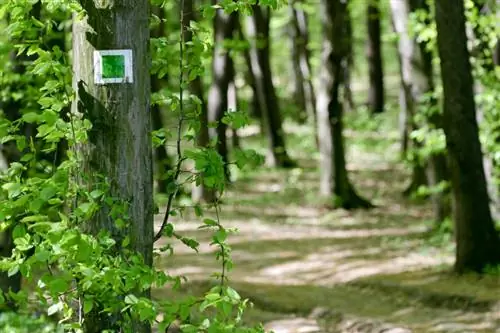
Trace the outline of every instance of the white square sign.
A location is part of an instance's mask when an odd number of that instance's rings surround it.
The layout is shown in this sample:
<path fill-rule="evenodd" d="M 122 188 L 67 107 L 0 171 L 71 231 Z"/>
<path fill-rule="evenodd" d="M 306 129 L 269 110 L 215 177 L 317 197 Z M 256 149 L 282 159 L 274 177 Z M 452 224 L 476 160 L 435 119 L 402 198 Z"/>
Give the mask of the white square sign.
<path fill-rule="evenodd" d="M 128 49 L 124 50 L 94 50 L 94 78 L 95 84 L 126 83 L 133 83 L 133 57 L 132 50 Z"/>

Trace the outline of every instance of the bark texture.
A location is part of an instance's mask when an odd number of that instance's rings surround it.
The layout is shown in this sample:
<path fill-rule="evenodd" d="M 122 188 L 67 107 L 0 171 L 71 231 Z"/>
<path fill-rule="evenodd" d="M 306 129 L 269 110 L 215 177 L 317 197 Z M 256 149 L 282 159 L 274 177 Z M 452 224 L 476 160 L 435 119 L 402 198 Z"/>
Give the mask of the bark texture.
<path fill-rule="evenodd" d="M 384 86 L 383 69 L 381 49 L 381 27 L 380 18 L 381 14 L 380 9 L 380 0 L 369 0 L 367 3 L 367 28 L 368 34 L 367 55 L 369 70 L 369 79 L 368 102 L 369 109 L 373 113 L 380 113 L 384 111 Z"/>
<path fill-rule="evenodd" d="M 156 168 L 155 172 L 157 181 L 157 190 L 161 193 L 167 193 L 168 184 L 172 181 L 172 177 L 167 177 L 167 172 L 173 169 L 172 162 L 169 158 L 166 145 L 160 145 L 154 149 L 155 168 Z M 165 10 L 160 7 L 154 7 L 153 9 L 155 14 L 159 18 L 160 22 L 157 28 L 152 31 L 151 37 L 158 38 L 165 35 L 165 25 L 164 21 L 165 17 Z M 164 125 L 162 117 L 161 108 L 159 104 L 154 104 L 151 109 L 152 123 L 153 128 L 155 131 L 164 129 Z M 162 80 L 156 74 L 151 76 L 151 92 L 159 92 L 162 87 Z"/>
<path fill-rule="evenodd" d="M 342 104 L 339 99 L 339 89 L 342 79 L 342 61 L 346 55 L 347 49 L 344 26 L 346 14 L 346 4 L 340 0 L 322 0 L 320 9 L 323 32 L 321 63 L 321 69 L 317 101 L 317 120 L 320 156 L 320 168 L 321 172 L 320 195 L 333 200 L 333 204 L 347 209 L 361 207 L 371 207 L 370 203 L 357 195 L 349 181 L 346 166 L 344 145 L 342 132 L 343 128 L 342 119 Z"/>
<path fill-rule="evenodd" d="M 481 145 L 479 139 L 473 88 L 473 82 L 467 42 L 463 0 L 435 1 L 436 22 L 438 34 L 437 39 L 444 94 L 443 119 L 450 166 L 453 198 L 453 211 L 456 235 L 456 257 L 455 270 L 460 273 L 467 271 L 475 271 L 480 272 L 490 265 L 500 264 L 500 240 L 494 226 L 489 207 L 485 176 L 483 167 Z"/>
<path fill-rule="evenodd" d="M 82 20 L 74 19 L 73 28 L 73 52 L 74 88 L 78 95 L 72 111 L 91 121 L 93 127 L 89 134 L 89 143 L 80 148 L 84 157 L 83 172 L 90 177 L 86 182 L 90 188 L 103 181 L 96 175 L 103 174 L 106 178 L 106 182 L 110 187 L 111 195 L 127 203 L 130 222 L 125 230 L 116 228 L 108 207 L 103 207 L 85 227 L 88 232 L 95 234 L 106 229 L 119 244 L 125 236 L 129 236 L 131 250 L 141 254 L 146 265 L 152 265 L 153 229 L 153 190 L 150 97 L 149 12 L 149 5 L 147 0 L 123 0 L 119 2 L 104 2 L 96 0 L 85 0 L 80 2 L 88 15 Z M 93 50 L 131 49 L 133 53 L 133 83 L 95 85 L 93 74 Z M 120 324 L 124 314 L 116 313 L 109 315 L 99 312 L 105 307 L 101 304 L 84 316 L 84 329 L 86 333 L 97 333 L 107 329 L 125 329 L 132 332 L 145 333 L 152 332 L 149 324 L 133 319 L 130 328 Z M 115 254 L 124 255 L 118 247 Z M 140 294 L 149 297 L 149 290 Z"/>
<path fill-rule="evenodd" d="M 228 50 L 223 47 L 224 40 L 232 38 L 235 31 L 238 18 L 237 13 L 227 14 L 221 9 L 217 9 L 213 24 L 214 32 L 214 46 L 212 62 L 212 82 L 208 94 L 208 118 L 209 122 L 217 122 L 217 127 L 209 130 L 211 138 L 217 136 L 217 150 L 222 157 L 225 164 L 224 168 L 226 180 L 230 179 L 228 163 L 228 145 L 226 132 L 228 126 L 221 121 L 224 114 L 228 109 L 228 91 L 231 75 L 232 60 Z"/>
<path fill-rule="evenodd" d="M 428 10 L 424 0 L 390 0 L 394 30 L 399 35 L 398 47 L 401 77 L 401 113 L 405 114 L 406 121 L 405 128 L 408 135 L 418 127 L 413 119 L 422 101 L 423 95 L 434 91 L 432 56 L 426 49 L 426 44 L 419 44 L 415 38 L 410 36 L 408 29 L 410 14 L 418 10 Z M 447 181 L 447 167 L 444 153 L 437 153 L 431 155 L 424 165 L 418 163 L 413 167 L 412 180 L 407 192 L 413 192 L 421 185 L 437 186 L 442 181 Z M 435 220 L 440 224 L 449 214 L 449 208 L 447 202 L 447 193 L 434 193 L 431 198 L 433 205 Z M 442 118 L 440 114 L 435 114 L 428 120 L 432 128 L 438 129 L 442 128 Z M 414 141 L 411 145 L 418 147 L 418 142 Z M 433 101 L 431 106 L 435 106 L 437 101 Z"/>
<path fill-rule="evenodd" d="M 210 141 L 208 123 L 208 112 L 203 90 L 203 83 L 200 76 L 196 76 L 193 80 L 189 82 L 188 88 L 190 93 L 196 96 L 200 102 L 199 109 L 199 131 L 197 132 L 196 143 L 197 147 L 208 148 Z M 193 40 L 193 36 L 192 32 L 190 29 L 191 21 L 197 21 L 192 0 L 184 0 L 182 11 L 184 28 L 183 26 L 184 42 L 187 43 Z M 194 202 L 201 202 L 199 201 L 212 202 L 215 200 L 215 195 L 214 191 L 208 188 L 203 183 L 198 186 L 193 184 L 191 195 Z M 192 56 L 188 47 L 187 51 L 188 55 L 188 59 Z"/>
<path fill-rule="evenodd" d="M 313 123 L 316 115 L 315 109 L 316 98 L 312 83 L 310 60 L 310 52 L 308 48 L 309 41 L 308 22 L 308 17 L 306 12 L 300 6 L 301 0 L 294 0 L 289 2 L 289 7 L 291 19 L 290 29 L 292 62 L 293 94 L 298 111 L 299 121 L 304 122 L 308 120 Z"/>
<path fill-rule="evenodd" d="M 251 46 L 250 55 L 251 67 L 254 75 L 258 102 L 262 115 L 263 128 L 268 139 L 268 153 L 266 157 L 266 161 L 269 166 L 280 167 L 291 167 L 296 165 L 289 157 L 286 150 L 284 134 L 282 126 L 282 118 L 280 112 L 278 100 L 272 78 L 272 73 L 270 63 L 270 35 L 269 37 L 270 10 L 268 7 L 264 8 L 254 4 L 253 9 L 253 15 L 247 19 L 247 28 Z"/>

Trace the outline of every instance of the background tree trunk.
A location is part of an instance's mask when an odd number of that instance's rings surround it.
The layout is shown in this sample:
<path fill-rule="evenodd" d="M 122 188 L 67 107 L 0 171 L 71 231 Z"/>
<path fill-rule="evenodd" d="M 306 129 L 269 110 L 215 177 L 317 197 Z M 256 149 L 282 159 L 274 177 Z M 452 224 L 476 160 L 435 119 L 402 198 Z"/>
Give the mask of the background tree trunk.
<path fill-rule="evenodd" d="M 253 5 L 253 15 L 247 19 L 247 28 L 251 44 L 250 57 L 251 67 L 254 73 L 255 83 L 257 90 L 257 96 L 260 108 L 263 115 L 262 120 L 269 142 L 269 150 L 266 158 L 268 166 L 281 167 L 292 167 L 296 165 L 288 156 L 285 145 L 284 133 L 282 127 L 282 120 L 279 108 L 278 100 L 272 79 L 272 75 L 270 63 L 270 39 L 269 34 L 270 12 L 269 8 L 263 8 L 258 5 Z"/>
<path fill-rule="evenodd" d="M 196 96 L 200 102 L 199 109 L 199 117 L 200 127 L 196 139 L 196 145 L 199 147 L 208 148 L 210 141 L 208 123 L 208 116 L 207 103 L 206 103 L 203 91 L 203 84 L 201 76 L 196 76 L 193 80 L 189 82 L 189 89 L 190 93 Z M 183 20 L 183 25 L 184 43 L 192 42 L 193 34 L 189 27 L 191 21 L 198 21 L 194 9 L 193 0 L 183 0 L 183 6 L 182 10 Z M 202 183 L 198 186 L 193 183 L 191 195 L 194 202 L 204 201 L 210 203 L 214 202 L 215 198 L 215 195 L 214 191 L 208 188 Z"/>
<path fill-rule="evenodd" d="M 321 173 L 320 194 L 324 197 L 333 199 L 334 205 L 343 207 L 347 209 L 361 207 L 370 207 L 371 204 L 357 195 L 349 181 L 346 168 L 344 145 L 342 133 L 343 128 L 342 119 L 342 106 L 339 100 L 339 89 L 342 79 L 342 60 L 346 56 L 347 48 L 345 37 L 345 30 L 346 4 L 340 0 L 322 0 L 320 12 L 323 29 L 323 36 L 321 60 L 321 68 L 317 102 L 317 120 L 320 154 L 320 167 Z"/>
<path fill-rule="evenodd" d="M 367 3 L 367 28 L 368 34 L 367 53 L 367 57 L 369 69 L 369 76 L 368 103 L 369 108 L 372 113 L 380 113 L 384 111 L 384 87 L 383 68 L 381 50 L 381 29 L 380 18 L 381 14 L 380 9 L 380 0 L 369 0 Z"/>
<path fill-rule="evenodd" d="M 394 28 L 399 37 L 399 42 L 398 46 L 401 70 L 402 94 L 402 102 L 401 107 L 407 118 L 407 130 L 411 133 L 417 126 L 413 118 L 417 111 L 418 107 L 422 102 L 423 95 L 432 92 L 434 88 L 432 62 L 432 56 L 426 49 L 424 44 L 419 44 L 415 38 L 411 37 L 408 28 L 410 14 L 418 10 L 428 10 L 424 0 L 390 0 Z M 426 163 L 426 171 L 420 163 L 413 167 L 412 180 L 409 191 L 413 192 L 421 185 L 425 184 L 435 187 L 442 181 L 447 180 L 447 168 L 444 154 L 432 154 Z M 434 210 L 434 218 L 439 225 L 450 213 L 446 203 L 446 193 L 441 193 L 432 194 L 432 199 Z M 441 116 L 436 114 L 430 120 L 432 128 L 442 128 Z M 417 148 L 418 143 L 414 141 L 413 145 Z"/>
<path fill-rule="evenodd" d="M 166 145 L 160 145 L 154 149 L 155 166 L 156 168 L 155 172 L 157 181 L 158 192 L 162 193 L 166 193 L 168 184 L 172 181 L 172 177 L 166 177 L 167 171 L 172 170 L 172 163 L 168 155 Z M 151 38 L 158 38 L 165 35 L 165 25 L 164 21 L 165 17 L 165 9 L 155 6 L 153 9 L 155 14 L 160 20 L 159 26 L 151 33 Z M 157 103 L 151 107 L 153 131 L 162 130 L 164 127 L 162 116 L 161 108 Z M 162 87 L 162 81 L 156 74 L 151 76 L 151 92 L 159 92 Z"/>
<path fill-rule="evenodd" d="M 235 31 L 238 18 L 237 13 L 225 14 L 222 9 L 218 9 L 214 18 L 214 46 L 212 64 L 212 82 L 208 94 L 208 118 L 209 122 L 217 122 L 217 127 L 209 129 L 210 136 L 213 137 L 217 136 L 217 150 L 222 157 L 225 164 L 224 166 L 226 179 L 230 179 L 228 163 L 228 148 L 226 132 L 228 126 L 221 121 L 224 114 L 228 109 L 228 92 L 229 84 L 231 79 L 230 66 L 232 66 L 232 60 L 228 50 L 224 50 L 224 40 L 232 38 Z"/>
<path fill-rule="evenodd" d="M 443 121 L 449 155 L 453 197 L 453 211 L 457 244 L 455 270 L 460 273 L 471 270 L 479 272 L 485 269 L 490 264 L 495 265 L 500 263 L 500 241 L 494 226 L 489 207 L 485 176 L 483 167 L 481 146 L 478 133 L 478 127 L 475 116 L 475 107 L 471 69 L 469 58 L 465 25 L 464 5 L 463 0 L 435 1 L 436 22 L 438 34 L 437 40 L 443 84 L 444 100 Z"/>
<path fill-rule="evenodd" d="M 130 249 L 141 255 L 146 265 L 152 265 L 153 235 L 153 192 L 151 127 L 150 100 L 149 7 L 147 0 L 123 0 L 109 7 L 103 8 L 98 0 L 85 0 L 80 2 L 88 15 L 82 20 L 74 19 L 73 28 L 73 81 L 77 96 L 73 112 L 77 112 L 93 124 L 88 143 L 80 149 L 84 159 L 83 169 L 86 175 L 105 175 L 110 188 L 110 195 L 128 203 L 130 222 L 126 230 L 119 230 L 110 216 L 110 207 L 102 207 L 85 228 L 94 235 L 106 229 L 119 244 L 125 236 L 130 236 Z M 133 82 L 118 84 L 95 85 L 93 75 L 93 51 L 105 49 L 131 49 L 133 53 Z M 100 304 L 84 316 L 84 328 L 86 333 L 97 333 L 107 329 L 120 329 L 123 316 L 119 313 L 114 313 L 110 316 L 100 312 L 106 305 Z M 141 322 L 134 318 L 130 327 L 133 332 L 152 332 L 149 323 Z M 86 181 L 89 187 L 96 187 L 102 180 L 98 177 L 91 177 Z M 140 294 L 149 298 L 149 291 Z M 121 255 L 120 248 L 116 248 L 117 255 Z"/>
<path fill-rule="evenodd" d="M 354 51 L 353 38 L 352 19 L 349 10 L 346 15 L 346 20 L 345 25 L 347 42 L 347 54 L 345 58 L 342 63 L 343 65 L 343 77 L 344 97 L 345 101 L 344 105 L 348 111 L 354 111 L 356 107 L 354 101 L 351 86 L 351 79 L 352 75 L 351 71 L 354 67 Z"/>

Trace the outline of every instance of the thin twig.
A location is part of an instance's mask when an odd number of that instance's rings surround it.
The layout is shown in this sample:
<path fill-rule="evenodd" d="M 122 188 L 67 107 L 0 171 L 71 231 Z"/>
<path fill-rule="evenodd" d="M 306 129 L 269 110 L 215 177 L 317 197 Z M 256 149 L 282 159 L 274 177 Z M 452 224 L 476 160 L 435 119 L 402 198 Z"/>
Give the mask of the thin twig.
<path fill-rule="evenodd" d="M 184 68 L 183 70 L 184 61 L 183 63 L 184 53 L 184 0 L 181 0 L 180 9 L 180 23 L 181 27 L 179 49 L 180 47 L 179 66 L 180 71 L 179 80 L 179 96 L 180 100 L 179 109 L 180 113 L 177 131 L 177 140 L 176 144 L 177 156 L 177 162 L 173 182 L 177 183 L 181 170 L 182 162 L 185 160 L 182 156 L 181 144 L 182 128 L 184 117 L 184 108 L 183 95 L 184 91 L 183 87 L 184 75 L 183 77 Z M 161 238 L 165 229 L 169 222 L 169 218 L 172 204 L 178 192 L 179 186 L 177 184 L 176 189 L 168 196 L 167 207 L 160 229 L 152 241 L 155 242 Z"/>

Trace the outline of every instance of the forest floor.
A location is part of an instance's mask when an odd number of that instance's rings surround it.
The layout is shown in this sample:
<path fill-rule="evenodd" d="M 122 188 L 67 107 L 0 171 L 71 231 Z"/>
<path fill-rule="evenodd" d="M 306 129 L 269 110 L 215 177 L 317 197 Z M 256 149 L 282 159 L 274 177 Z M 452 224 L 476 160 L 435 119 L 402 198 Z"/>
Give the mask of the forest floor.
<path fill-rule="evenodd" d="M 260 322 L 277 333 L 334 332 L 380 332 L 383 324 L 409 329 L 413 332 L 500 332 L 500 276 L 481 277 L 470 275 L 459 277 L 450 273 L 453 262 L 453 244 L 428 236 L 430 205 L 401 196 L 409 180 L 408 168 L 399 161 L 397 134 L 390 128 L 396 128 L 381 121 L 376 125 L 349 124 L 346 133 L 350 177 L 358 192 L 376 205 L 375 209 L 348 211 L 341 209 L 331 210 L 322 205 L 317 196 L 319 180 L 316 155 L 310 133 L 303 127 L 287 126 L 288 144 L 292 157 L 298 161 L 300 168 L 289 170 L 262 169 L 239 175 L 226 193 L 220 217 L 224 226 L 237 228 L 238 232 L 229 238 L 235 267 L 229 274 L 231 286 L 255 305 L 244 316 L 246 322 L 252 324 Z M 199 254 L 181 245 L 175 245 L 175 256 L 162 258 L 156 263 L 170 274 L 185 275 L 188 280 L 178 293 L 168 290 L 155 290 L 153 296 L 159 298 L 191 294 L 202 295 L 216 282 L 209 280 L 210 273 L 220 271 L 220 263 L 215 260 L 215 248 L 209 246 L 211 233 L 197 229 L 201 222 L 193 215 L 188 214 L 174 221 L 176 232 L 195 237 L 201 244 Z M 257 135 L 242 139 L 246 147 L 258 148 L 263 145 Z"/>

